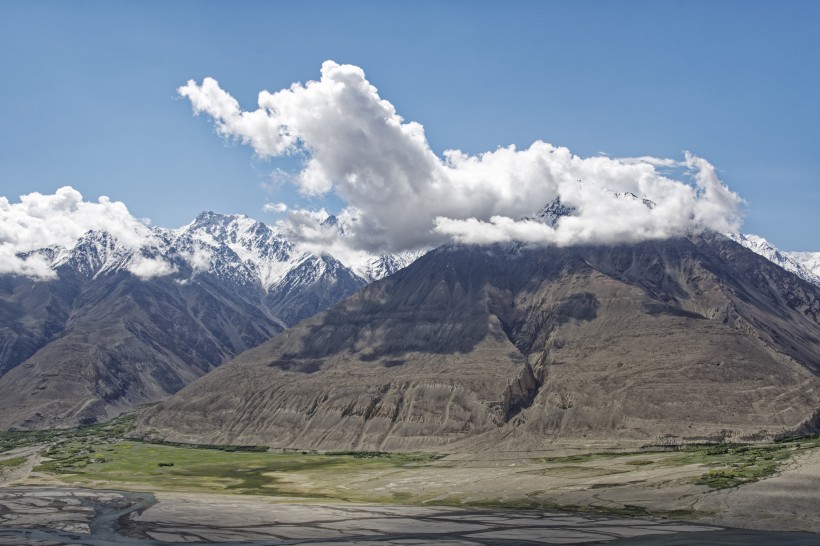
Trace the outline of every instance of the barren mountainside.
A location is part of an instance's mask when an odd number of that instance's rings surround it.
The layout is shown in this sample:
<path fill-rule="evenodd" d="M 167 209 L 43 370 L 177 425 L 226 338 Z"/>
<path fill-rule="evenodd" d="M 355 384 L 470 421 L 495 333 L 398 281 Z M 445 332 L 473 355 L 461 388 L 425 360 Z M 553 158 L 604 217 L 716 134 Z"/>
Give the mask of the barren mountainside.
<path fill-rule="evenodd" d="M 588 442 L 670 442 L 769 438 L 790 430 L 818 426 L 812 419 L 820 405 L 820 289 L 720 235 L 612 246 L 530 248 L 517 245 L 442 247 L 390 277 L 374 283 L 344 301 L 248 351 L 141 415 L 138 421 L 140 435 L 182 442 L 253 444 L 302 449 L 433 450 L 483 449 L 495 446 L 530 449 L 558 439 Z"/>

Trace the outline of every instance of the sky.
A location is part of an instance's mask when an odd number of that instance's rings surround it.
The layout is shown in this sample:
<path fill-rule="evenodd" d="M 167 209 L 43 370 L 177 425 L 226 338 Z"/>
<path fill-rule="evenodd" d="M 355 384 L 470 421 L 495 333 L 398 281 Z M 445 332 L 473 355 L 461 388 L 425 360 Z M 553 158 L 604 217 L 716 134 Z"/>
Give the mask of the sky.
<path fill-rule="evenodd" d="M 675 195 L 709 226 L 729 225 L 739 217 L 733 191 L 744 199 L 742 231 L 763 235 L 783 250 L 820 250 L 820 100 L 820 33 L 815 32 L 820 9 L 818 2 L 689 1 L 553 2 L 185 2 L 41 2 L 1 0 L 0 11 L 0 194 L 15 204 L 17 196 L 72 186 L 89 202 L 103 195 L 126 204 L 132 215 L 169 228 L 186 224 L 201 210 L 244 214 L 271 223 L 295 211 L 324 209 L 335 213 L 352 205 L 373 221 L 360 245 L 401 247 L 435 240 L 407 239 L 401 234 L 417 228 L 400 201 L 421 191 L 428 199 L 416 200 L 437 232 L 470 241 L 477 237 L 534 236 L 515 223 L 523 202 L 572 193 L 558 182 L 525 176 L 527 195 L 510 197 L 520 171 L 565 148 L 573 155 L 552 165 L 593 177 L 604 171 L 607 188 L 627 188 L 618 181 L 636 169 L 654 181 L 672 165 L 655 163 L 655 174 L 612 158 L 664 158 L 674 160 L 677 179 L 691 181 L 700 197 L 693 198 L 673 184 L 640 196 Z M 277 92 L 294 84 L 334 79 L 327 66 L 361 70 L 362 98 L 372 106 L 388 100 L 400 137 L 358 141 L 331 123 L 349 119 L 321 118 L 313 125 L 292 116 L 265 122 L 286 125 L 297 140 L 283 152 L 263 145 L 265 133 L 222 123 L 210 101 L 194 116 L 194 97 L 208 77 L 244 112 L 256 112 L 259 91 Z M 428 168 L 369 167 L 381 157 L 404 159 L 411 148 Z M 441 186 L 446 183 L 485 200 L 461 205 Z M 371 197 L 386 174 L 408 178 L 404 187 L 385 187 L 380 199 Z M 664 229 L 678 221 L 666 213 L 662 223 L 647 216 L 638 229 Z M 578 196 L 582 212 L 594 214 L 589 197 Z M 373 128 L 366 117 L 355 117 L 354 127 Z M 446 150 L 461 150 L 461 166 L 456 165 Z M 487 159 L 477 171 L 468 169 L 479 158 Z M 304 174 L 313 155 L 318 167 Z M 575 164 L 571 157 L 600 159 Z M 495 176 L 505 180 L 489 191 Z M 472 175 L 484 185 L 472 188 Z"/>

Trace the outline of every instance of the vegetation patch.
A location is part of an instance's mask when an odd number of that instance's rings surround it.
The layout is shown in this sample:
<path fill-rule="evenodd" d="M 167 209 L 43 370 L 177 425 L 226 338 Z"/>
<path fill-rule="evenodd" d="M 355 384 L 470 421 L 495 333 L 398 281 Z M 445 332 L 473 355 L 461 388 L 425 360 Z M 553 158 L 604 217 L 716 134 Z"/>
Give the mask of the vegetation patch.
<path fill-rule="evenodd" d="M 335 451 L 323 453 L 326 456 L 336 457 L 343 456 L 351 457 L 355 459 L 394 459 L 400 456 L 406 463 L 417 462 L 423 463 L 435 461 L 447 456 L 443 454 L 421 452 L 417 453 L 407 453 L 399 454 L 387 452 L 375 451 Z"/>
<path fill-rule="evenodd" d="M 585 463 L 603 459 L 626 458 L 624 465 L 639 467 L 655 464 L 669 466 L 702 465 L 710 470 L 694 479 L 693 483 L 707 486 L 712 489 L 726 489 L 757 481 L 776 474 L 785 462 L 802 451 L 820 447 L 820 435 L 808 435 L 786 439 L 770 444 L 701 444 L 649 449 L 640 451 L 626 452 L 609 452 L 589 453 L 542 459 L 543 463 Z M 594 471 L 594 467 L 574 466 L 559 466 L 545 469 L 543 473 L 549 475 L 559 475 L 570 472 L 580 472 L 584 467 Z M 646 455 L 653 455 L 650 460 Z"/>
<path fill-rule="evenodd" d="M 428 453 L 401 454 L 376 451 L 341 451 L 322 454 L 312 451 L 271 451 L 265 446 L 197 445 L 124 439 L 132 428 L 133 416 L 127 415 L 106 423 L 67 430 L 0 433 L 0 450 L 29 446 L 41 446 L 42 463 L 33 470 L 59 475 L 62 481 L 80 486 L 285 496 L 307 498 L 331 498 L 340 500 L 427 503 L 543 509 L 574 509 L 543 502 L 536 496 L 469 501 L 449 497 L 451 491 L 438 489 L 436 484 L 419 482 L 393 490 L 393 485 L 374 489 L 370 483 L 389 483 L 395 473 L 425 467 L 442 458 L 442 454 Z M 820 447 L 820 437 L 809 436 L 768 444 L 717 444 L 659 447 L 628 452 L 587 453 L 531 460 L 536 466 L 522 471 L 529 474 L 567 479 L 585 479 L 608 475 L 629 473 L 645 467 L 648 472 L 665 472 L 664 467 L 693 465 L 688 471 L 691 482 L 714 489 L 725 489 L 760 480 L 777 473 L 786 461 L 803 451 Z M 637 505 L 617 508 L 582 507 L 578 510 L 601 510 L 618 515 L 642 515 L 645 510 Z M 13 467 L 26 461 L 25 456 L 0 461 L 0 466 Z M 640 482 L 592 483 L 591 488 L 600 489 Z M 444 468 L 442 463 L 436 463 L 436 473 Z"/>
<path fill-rule="evenodd" d="M 644 454 L 647 452 L 631 451 L 626 452 L 597 452 L 576 454 L 565 456 L 543 458 L 541 461 L 545 463 L 574 463 L 586 462 L 598 459 L 607 459 L 632 456 L 635 455 Z"/>
<path fill-rule="evenodd" d="M 631 460 L 626 462 L 627 465 L 636 466 L 645 466 L 653 464 L 655 461 L 648 459 L 637 459 L 635 460 Z"/>
<path fill-rule="evenodd" d="M 526 510 L 571 512 L 580 513 L 606 514 L 615 516 L 636 517 L 656 517 L 668 519 L 693 519 L 700 512 L 685 509 L 677 510 L 651 510 L 641 505 L 613 505 L 609 504 L 597 506 L 562 504 L 540 500 L 536 496 L 539 492 L 528 493 L 525 498 L 505 499 L 497 498 L 481 500 L 466 500 L 456 497 L 450 497 L 443 499 L 436 499 L 435 505 L 482 508 Z"/>
<path fill-rule="evenodd" d="M 231 453 L 234 452 L 247 452 L 262 453 L 270 451 L 269 446 L 251 445 L 232 445 L 210 444 L 190 444 L 177 442 L 173 442 L 161 440 L 151 440 L 149 443 L 168 446 L 189 448 L 218 450 Z"/>
<path fill-rule="evenodd" d="M 56 429 L 25 431 L 0 431 L 0 453 L 23 447 L 64 442 L 102 442 L 119 440 L 133 428 L 134 414 L 125 414 L 108 422 L 68 429 Z"/>
<path fill-rule="evenodd" d="M 147 486 L 167 490 L 191 490 L 272 495 L 296 495 L 302 497 L 329 497 L 324 485 L 301 487 L 282 478 L 297 475 L 305 477 L 310 483 L 325 484 L 331 483 L 340 476 L 404 467 L 417 466 L 442 456 L 435 454 L 400 454 L 380 453 L 378 457 L 359 457 L 356 453 L 328 454 L 277 453 L 252 450 L 226 450 L 219 446 L 205 448 L 129 441 L 95 443 L 67 441 L 56 443 L 43 454 L 49 459 L 34 469 L 38 471 L 59 474 L 64 481 L 80 485 L 115 484 L 131 484 L 135 487 Z M 333 491 L 334 498 L 342 498 L 337 491 Z"/>
<path fill-rule="evenodd" d="M 0 469 L 5 468 L 11 468 L 19 466 L 23 464 L 27 461 L 27 457 L 15 457 L 0 461 Z"/>

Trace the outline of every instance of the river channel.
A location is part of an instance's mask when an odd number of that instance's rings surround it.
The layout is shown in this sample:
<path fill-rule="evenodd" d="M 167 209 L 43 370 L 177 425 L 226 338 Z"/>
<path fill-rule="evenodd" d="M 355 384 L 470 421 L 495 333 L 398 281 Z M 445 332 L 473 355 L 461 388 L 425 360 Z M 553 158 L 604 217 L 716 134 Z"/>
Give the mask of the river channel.
<path fill-rule="evenodd" d="M 153 546 L 187 543 L 233 546 L 289 545 L 294 544 L 319 545 L 357 544 L 366 545 L 518 545 L 541 544 L 680 545 L 696 544 L 737 545 L 791 544 L 801 546 L 820 546 L 820 535 L 805 533 L 777 533 L 736 529 L 665 520 L 624 518 L 602 515 L 515 510 L 351 504 L 337 503 L 275 502 L 267 498 L 223 495 L 178 495 L 55 487 L 0 488 L 0 544 L 19 546 L 112 546 Z"/>

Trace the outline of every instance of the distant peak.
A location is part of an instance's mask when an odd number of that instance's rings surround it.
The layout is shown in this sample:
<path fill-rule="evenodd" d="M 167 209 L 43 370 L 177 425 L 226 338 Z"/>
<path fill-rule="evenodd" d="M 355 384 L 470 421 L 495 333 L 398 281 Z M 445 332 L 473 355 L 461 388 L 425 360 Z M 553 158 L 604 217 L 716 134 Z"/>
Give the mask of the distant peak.
<path fill-rule="evenodd" d="M 206 221 L 222 215 L 212 211 L 202 211 L 196 216 L 195 220 L 200 221 Z"/>
<path fill-rule="evenodd" d="M 204 223 L 223 222 L 241 218 L 244 216 L 236 214 L 229 215 L 210 211 L 203 211 L 198 214 L 195 219 L 194 223 Z"/>
<path fill-rule="evenodd" d="M 263 224 L 244 215 L 240 214 L 224 214 L 211 211 L 205 211 L 198 214 L 194 220 L 187 225 L 180 228 L 179 232 L 186 232 L 202 230 L 214 234 L 221 231 L 237 229 L 242 231 L 259 229 Z"/>
<path fill-rule="evenodd" d="M 615 197 L 621 199 L 628 199 L 636 201 L 641 201 L 643 205 L 650 209 L 654 209 L 657 204 L 653 201 L 649 199 L 639 197 L 631 192 L 614 192 Z"/>
<path fill-rule="evenodd" d="M 542 208 L 532 217 L 524 217 L 523 220 L 532 220 L 543 223 L 553 228 L 557 226 L 559 219 L 566 216 L 570 216 L 576 211 L 575 207 L 566 206 L 561 200 L 559 196 Z"/>

